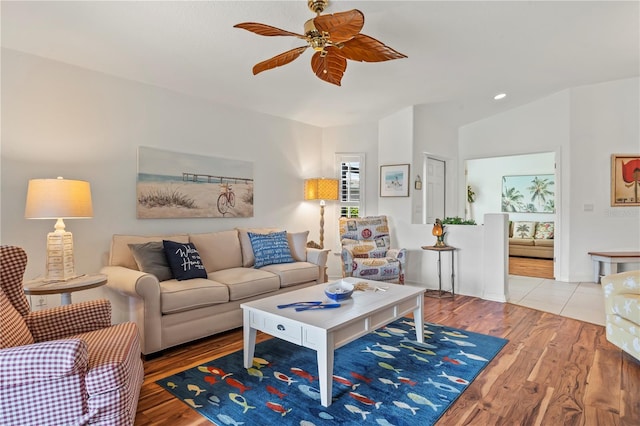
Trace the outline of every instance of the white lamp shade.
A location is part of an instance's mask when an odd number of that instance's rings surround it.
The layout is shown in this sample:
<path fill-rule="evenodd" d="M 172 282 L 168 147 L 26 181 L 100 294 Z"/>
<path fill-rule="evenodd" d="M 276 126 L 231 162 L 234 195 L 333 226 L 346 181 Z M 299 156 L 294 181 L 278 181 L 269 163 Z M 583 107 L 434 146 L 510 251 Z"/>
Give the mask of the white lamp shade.
<path fill-rule="evenodd" d="M 68 180 L 61 178 L 55 179 L 33 179 L 29 181 L 28 188 L 25 211 L 25 218 L 32 219 L 87 218 L 93 217 L 92 202 L 89 182 L 77 180 Z"/>

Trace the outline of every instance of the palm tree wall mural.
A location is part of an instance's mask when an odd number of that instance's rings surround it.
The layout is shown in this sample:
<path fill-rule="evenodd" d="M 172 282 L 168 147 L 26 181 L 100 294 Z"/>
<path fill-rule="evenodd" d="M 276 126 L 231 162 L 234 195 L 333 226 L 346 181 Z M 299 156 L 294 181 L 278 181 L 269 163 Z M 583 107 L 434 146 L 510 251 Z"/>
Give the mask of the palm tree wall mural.
<path fill-rule="evenodd" d="M 502 181 L 502 211 L 507 212 L 530 213 L 555 213 L 555 188 L 554 175 L 549 174 L 547 175 L 533 175 L 503 176 Z"/>

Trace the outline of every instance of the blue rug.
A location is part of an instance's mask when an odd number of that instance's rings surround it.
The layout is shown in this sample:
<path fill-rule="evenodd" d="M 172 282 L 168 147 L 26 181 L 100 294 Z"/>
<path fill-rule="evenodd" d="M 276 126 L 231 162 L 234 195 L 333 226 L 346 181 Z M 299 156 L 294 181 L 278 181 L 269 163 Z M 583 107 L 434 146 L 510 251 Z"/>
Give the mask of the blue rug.
<path fill-rule="evenodd" d="M 424 326 L 425 344 L 415 342 L 415 329 L 412 320 L 404 318 L 364 336 L 338 349 L 335 354 L 332 406 L 326 408 L 321 406 L 317 373 L 316 352 L 275 338 L 256 345 L 253 368 L 244 369 L 242 350 L 157 381 L 160 385 L 217 425 L 265 425 L 271 423 L 306 426 L 328 424 L 433 425 L 506 343 L 504 339 L 428 323 Z"/>

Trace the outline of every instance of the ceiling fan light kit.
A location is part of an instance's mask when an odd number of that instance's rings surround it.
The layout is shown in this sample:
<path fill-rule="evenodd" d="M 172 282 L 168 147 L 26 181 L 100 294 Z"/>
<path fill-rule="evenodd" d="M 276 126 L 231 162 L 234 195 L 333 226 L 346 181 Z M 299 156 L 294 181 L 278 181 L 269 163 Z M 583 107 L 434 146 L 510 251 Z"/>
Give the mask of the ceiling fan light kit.
<path fill-rule="evenodd" d="M 315 52 L 311 60 L 311 67 L 316 76 L 326 82 L 340 86 L 342 78 L 347 66 L 347 60 L 351 60 L 363 62 L 378 62 L 408 57 L 372 37 L 359 33 L 364 25 L 364 14 L 357 9 L 333 14 L 321 15 L 328 4 L 328 0 L 308 0 L 308 8 L 318 15 L 314 18 L 310 19 L 304 24 L 304 34 L 299 34 L 280 29 L 269 25 L 251 22 L 241 23 L 234 26 L 263 36 L 292 36 L 306 41 L 308 45 L 295 48 L 256 64 L 253 68 L 254 75 L 264 71 L 288 64 L 297 58 L 310 46 Z"/>

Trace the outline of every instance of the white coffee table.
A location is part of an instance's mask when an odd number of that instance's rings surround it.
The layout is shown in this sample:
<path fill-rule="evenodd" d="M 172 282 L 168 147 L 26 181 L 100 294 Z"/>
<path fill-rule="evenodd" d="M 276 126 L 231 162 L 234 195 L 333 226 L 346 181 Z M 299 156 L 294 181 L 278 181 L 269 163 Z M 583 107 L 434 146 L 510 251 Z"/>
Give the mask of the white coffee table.
<path fill-rule="evenodd" d="M 394 284 L 351 278 L 344 278 L 351 283 L 366 282 L 369 286 L 386 288 L 386 291 L 355 291 L 351 299 L 341 302 L 340 308 L 302 311 L 297 313 L 294 308 L 277 309 L 277 305 L 310 301 L 333 302 L 323 293 L 327 284 L 322 284 L 241 304 L 243 311 L 244 353 L 244 367 L 248 368 L 252 367 L 257 330 L 301 346 L 313 349 L 317 352 L 318 373 L 322 407 L 328 407 L 331 403 L 334 350 L 409 313 L 413 313 L 417 341 L 424 343 L 423 324 L 424 288 Z"/>

